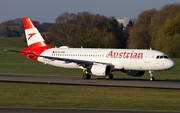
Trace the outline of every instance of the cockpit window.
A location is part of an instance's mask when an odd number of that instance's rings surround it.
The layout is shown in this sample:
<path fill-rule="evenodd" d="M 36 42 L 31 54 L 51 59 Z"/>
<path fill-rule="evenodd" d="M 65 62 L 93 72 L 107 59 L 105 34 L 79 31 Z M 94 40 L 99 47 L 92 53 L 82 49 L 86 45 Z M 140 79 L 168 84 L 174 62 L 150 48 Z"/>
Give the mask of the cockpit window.
<path fill-rule="evenodd" d="M 164 58 L 168 59 L 168 56 L 164 55 Z"/>
<path fill-rule="evenodd" d="M 166 55 L 159 55 L 155 58 L 158 59 L 164 59 L 162 58 L 167 59 L 168 59 L 168 56 Z"/>
<path fill-rule="evenodd" d="M 157 59 L 161 58 L 160 57 L 159 54 L 156 58 Z"/>

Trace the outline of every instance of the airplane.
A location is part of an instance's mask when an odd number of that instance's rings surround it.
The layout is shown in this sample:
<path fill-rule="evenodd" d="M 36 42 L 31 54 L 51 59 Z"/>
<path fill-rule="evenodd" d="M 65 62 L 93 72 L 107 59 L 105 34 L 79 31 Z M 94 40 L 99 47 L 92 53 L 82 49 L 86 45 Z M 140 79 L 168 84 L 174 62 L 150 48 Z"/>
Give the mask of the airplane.
<path fill-rule="evenodd" d="M 48 45 L 43 38 L 38 30 L 35 26 L 32 21 L 29 17 L 23 17 L 22 19 L 24 27 L 27 44 L 28 47 L 24 49 L 19 50 L 18 53 L 23 56 L 28 58 L 34 60 L 47 64 L 54 66 L 65 68 L 70 68 L 81 69 L 85 72 L 82 76 L 83 79 L 89 79 L 91 78 L 91 74 L 104 77 L 108 79 L 113 79 L 113 75 L 112 72 L 115 71 L 120 71 L 129 75 L 136 77 L 143 76 L 145 72 L 145 71 L 149 71 L 150 77 L 150 81 L 154 81 L 155 79 L 153 76 L 155 71 L 161 70 L 165 70 L 173 68 L 175 64 L 167 55 L 162 52 L 155 50 L 149 49 L 112 49 L 90 48 L 70 48 L 67 46 L 56 47 L 54 48 Z"/>

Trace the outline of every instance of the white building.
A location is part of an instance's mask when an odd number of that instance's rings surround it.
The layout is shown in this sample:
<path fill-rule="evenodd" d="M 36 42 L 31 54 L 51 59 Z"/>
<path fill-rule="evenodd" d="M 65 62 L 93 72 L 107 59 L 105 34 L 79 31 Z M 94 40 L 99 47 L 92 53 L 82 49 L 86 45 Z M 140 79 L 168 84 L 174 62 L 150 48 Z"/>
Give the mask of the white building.
<path fill-rule="evenodd" d="M 135 18 L 131 18 L 125 17 L 122 19 L 118 19 L 116 20 L 120 23 L 118 24 L 123 24 L 124 28 L 125 27 L 129 24 L 130 21 L 134 22 L 135 20 Z"/>

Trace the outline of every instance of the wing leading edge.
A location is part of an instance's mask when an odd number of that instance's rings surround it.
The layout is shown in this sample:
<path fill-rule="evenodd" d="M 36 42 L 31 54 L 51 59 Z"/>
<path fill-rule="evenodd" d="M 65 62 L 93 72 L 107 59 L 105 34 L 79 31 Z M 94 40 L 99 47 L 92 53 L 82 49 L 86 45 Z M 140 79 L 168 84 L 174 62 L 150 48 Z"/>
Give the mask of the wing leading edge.
<path fill-rule="evenodd" d="M 86 60 L 74 59 L 68 58 L 64 58 L 49 56 L 39 55 L 38 57 L 46 58 L 51 60 L 55 60 L 64 61 L 68 63 L 75 63 L 84 67 L 84 65 L 89 65 L 100 64 L 114 66 L 110 63 L 101 62 Z"/>

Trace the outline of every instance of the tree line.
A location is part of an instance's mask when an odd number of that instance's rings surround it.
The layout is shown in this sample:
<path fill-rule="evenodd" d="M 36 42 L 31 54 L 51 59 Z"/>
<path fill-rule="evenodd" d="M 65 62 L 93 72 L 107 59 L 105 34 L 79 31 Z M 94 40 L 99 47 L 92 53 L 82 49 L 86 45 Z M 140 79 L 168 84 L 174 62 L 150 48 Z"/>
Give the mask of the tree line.
<path fill-rule="evenodd" d="M 0 26 L 0 38 L 11 37 L 19 37 L 24 35 L 24 31 L 23 27 L 22 20 L 21 18 L 16 18 L 18 19 L 10 20 L 6 21 L 1 23 Z M 38 29 L 40 32 L 47 32 L 48 28 L 51 28 L 49 27 L 53 24 L 51 23 L 42 22 L 44 23 L 40 24 L 41 23 L 37 21 L 33 21 L 35 25 Z"/>
<path fill-rule="evenodd" d="M 140 13 L 138 17 L 134 23 L 130 21 L 129 26 L 125 27 L 121 24 L 118 23 L 115 17 L 107 17 L 102 15 L 96 14 L 92 14 L 88 12 L 72 13 L 65 12 L 60 15 L 56 18 L 54 23 L 43 23 L 41 24 L 37 21 L 33 21 L 35 25 L 43 35 L 45 39 L 50 45 L 54 46 L 58 46 L 67 45 L 71 47 L 82 47 L 80 46 L 91 48 L 123 48 L 146 49 L 150 49 L 150 48 L 162 51 L 169 55 L 171 57 L 180 57 L 179 43 L 180 41 L 180 4 L 175 3 L 173 4 L 168 4 L 164 6 L 159 10 L 155 9 L 146 10 Z M 0 37 L 12 37 L 23 36 L 24 34 L 23 28 L 22 24 L 21 19 L 14 19 L 16 20 L 11 20 L 4 22 L 0 24 Z"/>
<path fill-rule="evenodd" d="M 130 35 L 128 39 L 127 47 L 130 48 L 145 48 L 147 49 L 151 47 L 153 49 L 159 50 L 166 53 L 167 54 L 171 57 L 178 58 L 180 57 L 180 11 L 180 5 L 179 3 L 176 3 L 172 4 L 168 4 L 164 6 L 159 10 L 154 9 L 146 10 L 142 12 L 138 15 L 137 21 L 135 21 L 134 25 L 130 31 L 129 33 Z"/>
<path fill-rule="evenodd" d="M 63 45 L 68 45 L 71 47 L 79 47 L 84 46 L 82 47 L 99 48 L 124 48 L 126 45 L 126 38 L 123 37 L 123 26 L 119 24 L 115 18 L 113 17 L 108 18 L 102 15 L 96 14 L 92 14 L 88 12 L 76 13 L 78 14 L 65 12 L 56 18 L 55 22 L 49 29 L 45 36 L 46 41 L 49 43 L 60 46 Z"/>

